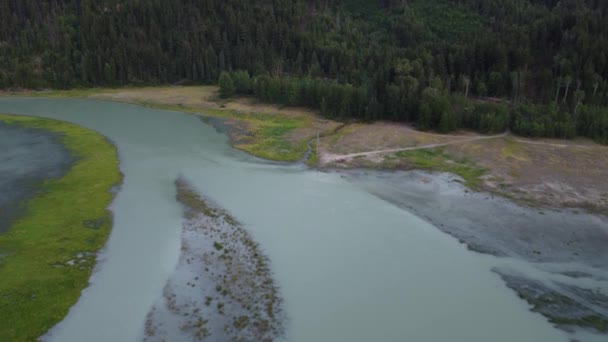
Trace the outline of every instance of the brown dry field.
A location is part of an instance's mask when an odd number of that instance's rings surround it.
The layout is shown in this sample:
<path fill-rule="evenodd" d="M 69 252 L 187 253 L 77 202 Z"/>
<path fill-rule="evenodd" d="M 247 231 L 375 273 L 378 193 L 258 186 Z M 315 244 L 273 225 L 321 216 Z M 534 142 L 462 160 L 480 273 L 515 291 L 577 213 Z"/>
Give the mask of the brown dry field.
<path fill-rule="evenodd" d="M 447 143 L 478 136 L 468 132 L 459 132 L 452 134 L 436 134 L 427 132 L 417 131 L 407 124 L 381 121 L 376 123 L 364 124 L 360 123 L 348 124 L 338 132 L 332 136 L 324 138 L 321 145 L 324 150 L 328 153 L 335 154 L 346 154 L 370 151 L 411 147 L 415 147 L 433 144 Z"/>
<path fill-rule="evenodd" d="M 446 150 L 448 154 L 467 158 L 490 171 L 483 178 L 483 184 L 486 189 L 528 202 L 552 206 L 562 206 L 588 209 L 595 212 L 608 213 L 608 147 L 596 144 L 587 140 L 566 141 L 536 140 L 510 137 L 447 146 Z"/>
<path fill-rule="evenodd" d="M 334 135 L 323 139 L 321 143 L 322 154 L 338 157 L 353 153 L 390 149 L 404 148 L 447 143 L 451 144 L 440 148 L 453 160 L 466 160 L 487 170 L 481 181 L 481 189 L 502 195 L 529 204 L 556 207 L 567 207 L 587 209 L 593 212 L 608 213 L 608 146 L 600 145 L 586 139 L 566 140 L 544 139 L 528 139 L 508 135 L 471 142 L 470 138 L 483 137 L 475 133 L 465 132 L 444 135 L 418 131 L 405 124 L 385 122 L 379 122 L 372 124 L 350 124 Z M 341 167 L 382 167 L 388 165 L 384 157 L 389 157 L 395 153 L 375 153 L 363 157 L 343 159 Z"/>

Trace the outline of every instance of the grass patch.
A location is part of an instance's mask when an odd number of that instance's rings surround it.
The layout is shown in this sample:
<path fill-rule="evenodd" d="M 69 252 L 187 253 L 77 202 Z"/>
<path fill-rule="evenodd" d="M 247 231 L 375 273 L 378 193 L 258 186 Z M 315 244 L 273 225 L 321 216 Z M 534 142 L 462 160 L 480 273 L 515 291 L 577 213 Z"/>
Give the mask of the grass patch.
<path fill-rule="evenodd" d="M 595 315 L 589 315 L 591 316 L 586 316 L 579 319 L 564 318 L 558 317 L 549 317 L 551 322 L 556 324 L 563 325 L 567 325 L 587 327 L 593 328 L 597 330 L 602 333 L 608 333 L 608 320 L 599 316 Z"/>
<path fill-rule="evenodd" d="M 524 299 L 534 306 L 534 311 L 538 312 L 549 318 L 552 323 L 563 326 L 576 326 L 593 328 L 602 333 L 608 333 L 608 320 L 600 315 L 589 315 L 578 318 L 558 316 L 554 314 L 548 314 L 545 312 L 545 308 L 560 305 L 570 306 L 575 304 L 571 298 L 561 295 L 554 296 L 542 295 L 538 297 L 533 297 L 519 293 L 520 297 Z"/>
<path fill-rule="evenodd" d="M 452 173 L 461 177 L 464 181 L 466 186 L 472 189 L 477 189 L 481 182 L 481 178 L 488 170 L 476 166 L 466 159 L 461 159 L 455 160 L 448 155 L 444 153 L 443 149 L 439 148 L 437 149 L 424 149 L 398 152 L 394 155 L 399 159 L 406 162 L 410 168 Z"/>
<path fill-rule="evenodd" d="M 308 158 L 305 162 L 309 167 L 314 167 L 318 165 L 319 165 L 320 159 L 318 154 L 317 153 L 317 149 L 315 145 L 312 145 L 312 149 L 310 154 Z"/>
<path fill-rule="evenodd" d="M 306 120 L 302 118 L 291 118 L 280 116 L 260 113 L 246 114 L 245 115 L 236 113 L 237 119 L 247 122 L 251 135 L 242 142 L 237 142 L 233 145 L 239 149 L 265 159 L 292 162 L 300 160 L 307 151 L 306 140 L 302 140 L 297 142 L 293 142 L 288 139 L 289 133 L 295 129 L 306 125 Z"/>
<path fill-rule="evenodd" d="M 188 188 L 186 184 L 182 181 L 177 180 L 175 184 L 178 190 L 176 196 L 177 201 L 187 206 L 187 207 L 193 211 L 187 216 L 193 216 L 196 212 L 200 212 L 209 217 L 214 218 L 218 218 L 220 215 L 217 210 L 207 205 L 207 203 L 203 200 L 193 191 Z"/>
<path fill-rule="evenodd" d="M 306 140 L 293 142 L 288 139 L 288 135 L 292 130 L 303 127 L 310 124 L 305 118 L 292 118 L 273 114 L 261 113 L 242 113 L 227 109 L 220 109 L 212 108 L 204 109 L 182 105 L 163 104 L 139 101 L 134 103 L 147 107 L 157 109 L 186 112 L 215 117 L 219 117 L 237 120 L 246 124 L 247 130 L 246 135 L 237 130 L 231 133 L 234 147 L 258 157 L 270 160 L 278 161 L 293 162 L 301 159 L 307 149 Z"/>
<path fill-rule="evenodd" d="M 520 161 L 527 161 L 527 155 L 525 150 L 521 143 L 517 142 L 513 137 L 508 137 L 504 139 L 505 143 L 504 147 L 501 150 L 501 154 L 504 159 L 510 159 Z"/>
<path fill-rule="evenodd" d="M 61 134 L 63 143 L 76 158 L 76 162 L 62 179 L 45 181 L 39 195 L 27 202 L 25 215 L 15 220 L 7 233 L 0 235 L 0 254 L 4 255 L 0 260 L 0 313 L 2 320 L 0 327 L 0 341 L 33 341 L 62 319 L 79 297 L 82 289 L 87 286 L 95 261 L 96 253 L 105 243 L 112 226 L 112 216 L 107 208 L 112 200 L 111 187 L 120 183 L 122 177 L 118 168 L 117 150 L 104 137 L 90 130 L 69 123 L 52 120 L 18 116 L 0 115 L 0 120 L 6 123 L 47 130 Z M 95 222 L 95 229 L 86 227 Z"/>

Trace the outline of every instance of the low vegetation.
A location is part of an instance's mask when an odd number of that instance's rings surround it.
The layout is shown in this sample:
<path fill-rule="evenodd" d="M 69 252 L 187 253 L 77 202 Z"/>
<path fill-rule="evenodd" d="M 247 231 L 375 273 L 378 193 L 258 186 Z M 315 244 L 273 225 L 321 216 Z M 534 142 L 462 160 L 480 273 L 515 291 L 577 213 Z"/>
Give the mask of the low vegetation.
<path fill-rule="evenodd" d="M 62 179 L 46 181 L 41 187 L 39 195 L 26 203 L 26 213 L 23 217 L 16 219 L 7 233 L 0 235 L 0 287 L 0 316 L 3 320 L 0 326 L 0 341 L 33 341 L 62 319 L 79 297 L 82 289 L 86 287 L 96 260 L 96 253 L 105 243 L 112 226 L 112 216 L 107 208 L 113 197 L 110 189 L 121 182 L 116 149 L 103 136 L 84 128 L 68 123 L 46 119 L 0 115 L 0 120 L 6 123 L 56 132 L 62 134 L 62 141 L 76 159 L 75 163 Z"/>
<path fill-rule="evenodd" d="M 293 118 L 265 113 L 250 112 L 246 113 L 228 109 L 201 108 L 178 105 L 168 105 L 150 102 L 140 102 L 139 104 L 152 108 L 196 113 L 205 116 L 223 118 L 226 125 L 234 128 L 228 132 L 233 146 L 238 149 L 249 153 L 255 156 L 269 160 L 291 162 L 299 160 L 306 150 L 306 140 L 294 141 L 289 139 L 289 133 L 298 128 L 304 127 L 307 123 L 301 118 Z"/>
<path fill-rule="evenodd" d="M 464 184 L 470 188 L 475 189 L 479 186 L 481 181 L 480 177 L 488 171 L 473 164 L 472 162 L 465 159 L 457 159 L 445 153 L 443 149 L 439 148 L 437 149 L 426 149 L 398 152 L 394 154 L 394 157 L 388 156 L 388 159 L 396 158 L 400 161 L 405 161 L 409 167 L 417 169 L 428 170 L 452 173 L 459 176 L 464 180 Z"/>
<path fill-rule="evenodd" d="M 122 102 L 132 103 L 156 109 L 178 111 L 197 114 L 209 117 L 214 117 L 222 119 L 226 125 L 231 127 L 229 133 L 233 146 L 241 150 L 261 158 L 277 161 L 293 162 L 301 159 L 307 150 L 307 141 L 317 133 L 314 129 L 316 119 L 312 112 L 283 109 L 276 107 L 258 106 L 253 102 L 241 102 L 222 99 L 218 96 L 218 88 L 209 86 L 192 86 L 188 87 L 148 87 L 113 89 L 103 88 L 87 89 L 55 90 L 35 92 L 4 93 L 37 97 L 60 98 L 92 98 Z M 298 130 L 303 132 L 292 138 L 292 133 Z M 325 132 L 324 127 L 319 128 Z"/>

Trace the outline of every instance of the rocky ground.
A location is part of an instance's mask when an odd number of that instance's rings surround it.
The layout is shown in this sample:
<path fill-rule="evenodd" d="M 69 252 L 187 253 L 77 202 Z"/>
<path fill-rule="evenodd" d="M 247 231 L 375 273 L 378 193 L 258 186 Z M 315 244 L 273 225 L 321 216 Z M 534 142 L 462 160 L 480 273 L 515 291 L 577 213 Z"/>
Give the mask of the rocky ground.
<path fill-rule="evenodd" d="M 568 330 L 575 326 L 587 327 L 601 333 L 608 333 L 608 247 L 608 218 L 565 209 L 532 208 L 516 204 L 506 199 L 481 192 L 473 192 L 464 187 L 456 176 L 444 173 L 432 173 L 417 171 L 394 171 L 339 170 L 331 172 L 338 172 L 376 196 L 416 214 L 450 235 L 454 236 L 474 251 L 500 257 L 505 262 L 493 270 L 502 277 L 506 284 L 531 304 L 533 310 L 544 315 L 561 328 Z"/>
<path fill-rule="evenodd" d="M 277 286 L 273 280 L 268 259 L 243 226 L 226 212 L 195 192 L 182 178 L 176 181 L 177 193 L 177 200 L 184 205 L 184 218 L 181 253 L 178 265 L 165 287 L 163 295 L 148 314 L 145 329 L 145 341 L 168 341 L 181 339 L 200 341 L 272 341 L 282 336 L 285 318 L 282 309 L 282 300 Z"/>
<path fill-rule="evenodd" d="M 575 140 L 527 139 L 506 134 L 486 136 L 463 132 L 448 135 L 417 131 L 404 124 L 381 122 L 367 125 L 356 124 L 348 126 L 338 134 L 321 139 L 320 165 L 325 167 L 390 169 L 397 170 L 421 169 L 445 171 L 452 169 L 449 164 L 462 164 L 484 171 L 477 175 L 476 188 L 534 206 L 542 206 L 576 208 L 606 215 L 608 211 L 608 182 L 604 182 L 608 174 L 608 147 L 583 139 Z M 414 152 L 425 152 L 439 156 L 441 160 L 431 163 L 416 159 Z"/>

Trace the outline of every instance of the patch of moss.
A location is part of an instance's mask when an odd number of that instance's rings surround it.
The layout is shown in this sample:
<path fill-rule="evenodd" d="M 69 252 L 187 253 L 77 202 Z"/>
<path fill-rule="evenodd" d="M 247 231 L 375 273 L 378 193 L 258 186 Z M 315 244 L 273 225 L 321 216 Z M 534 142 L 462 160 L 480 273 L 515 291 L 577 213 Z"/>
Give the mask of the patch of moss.
<path fill-rule="evenodd" d="M 307 141 L 292 142 L 287 138 L 288 134 L 295 129 L 303 126 L 305 121 L 301 119 L 294 119 L 270 115 L 254 115 L 250 116 L 249 121 L 252 133 L 245 143 L 236 143 L 235 147 L 259 157 L 266 159 L 278 161 L 289 161 L 291 162 L 300 160 L 307 150 Z"/>
<path fill-rule="evenodd" d="M 519 293 L 519 296 L 527 301 L 534 306 L 533 311 L 538 312 L 546 316 L 553 323 L 562 326 L 577 326 L 593 328 L 603 333 L 608 333 L 608 319 L 605 318 L 598 315 L 589 315 L 578 318 L 558 316 L 554 314 L 555 310 L 547 310 L 548 307 L 554 306 L 567 307 L 577 305 L 571 298 L 561 295 L 543 295 L 536 297 L 529 296 L 523 293 Z"/>
<path fill-rule="evenodd" d="M 242 330 L 249 325 L 249 317 L 245 315 L 244 315 L 237 318 L 235 318 L 233 323 L 234 327 L 238 330 Z"/>
<path fill-rule="evenodd" d="M 310 125 L 310 121 L 303 118 L 295 118 L 265 113 L 243 113 L 228 109 L 209 108 L 203 109 L 181 105 L 163 104 L 144 101 L 135 101 L 136 104 L 155 109 L 178 111 L 189 113 L 201 114 L 207 116 L 233 119 L 244 123 L 247 127 L 246 132 L 232 131 L 234 147 L 258 157 L 275 161 L 295 162 L 301 159 L 307 149 L 306 140 L 294 142 L 289 139 L 288 134 L 295 129 Z"/>
<path fill-rule="evenodd" d="M 195 212 L 201 212 L 208 216 L 214 218 L 218 218 L 219 214 L 216 209 L 209 207 L 206 202 L 201 199 L 197 194 L 189 189 L 185 183 L 176 180 L 175 184 L 178 190 L 176 195 L 176 199 L 181 203 L 187 206 L 191 210 Z"/>
<path fill-rule="evenodd" d="M 0 115 L 0 120 L 7 123 L 56 132 L 62 135 L 62 142 L 76 158 L 76 162 L 62 179 L 44 181 L 39 195 L 26 203 L 26 213 L 15 221 L 8 232 L 0 236 L 0 254 L 5 255 L 0 261 L 0 315 L 2 321 L 0 328 L 0 341 L 33 341 L 61 320 L 79 297 L 82 289 L 87 286 L 95 261 L 95 254 L 105 243 L 112 226 L 112 216 L 107 208 L 113 199 L 111 188 L 120 183 L 122 178 L 118 166 L 117 150 L 104 137 L 90 130 L 69 123 L 53 120 L 19 116 Z"/>
<path fill-rule="evenodd" d="M 577 319 L 567 318 L 548 316 L 551 322 L 560 325 L 568 325 L 586 327 L 593 328 L 603 333 L 608 333 L 608 320 L 602 317 L 595 315 L 587 316 Z"/>
<path fill-rule="evenodd" d="M 406 163 L 408 167 L 418 169 L 452 173 L 461 177 L 467 187 L 474 189 L 478 188 L 481 182 L 481 178 L 488 170 L 477 166 L 465 159 L 456 159 L 443 152 L 443 149 L 438 148 L 436 149 L 424 149 L 408 151 L 403 151 L 394 153 L 398 160 Z"/>
<path fill-rule="evenodd" d="M 316 154 L 316 149 L 314 145 L 313 147 L 310 154 L 308 158 L 305 162 L 309 167 L 313 167 L 319 164 L 320 159 L 317 153 Z"/>

